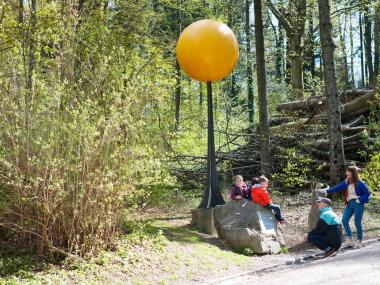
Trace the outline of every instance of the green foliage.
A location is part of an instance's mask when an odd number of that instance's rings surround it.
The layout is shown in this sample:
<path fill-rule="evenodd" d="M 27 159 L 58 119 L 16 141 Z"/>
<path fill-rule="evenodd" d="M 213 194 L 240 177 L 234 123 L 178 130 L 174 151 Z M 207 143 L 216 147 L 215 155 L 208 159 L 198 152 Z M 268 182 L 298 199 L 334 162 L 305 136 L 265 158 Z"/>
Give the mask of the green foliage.
<path fill-rule="evenodd" d="M 361 176 L 363 179 L 368 185 L 370 189 L 374 194 L 374 192 L 378 193 L 380 190 L 380 179 L 379 175 L 380 171 L 380 153 L 377 153 L 371 156 L 369 161 L 361 174 Z"/>
<path fill-rule="evenodd" d="M 242 250 L 242 254 L 244 254 L 246 256 L 252 256 L 256 255 L 256 254 L 253 249 L 249 248 L 243 248 Z"/>
<path fill-rule="evenodd" d="M 380 150 L 380 123 L 379 125 L 380 119 L 380 95 L 376 94 L 374 99 L 371 103 L 370 115 L 368 122 L 368 132 L 365 132 L 362 138 L 366 148 L 357 153 L 366 161 L 368 161 L 372 155 L 377 154 Z"/>
<path fill-rule="evenodd" d="M 162 138 L 170 137 L 169 124 L 171 117 L 169 105 L 170 95 L 174 81 L 168 76 L 173 70 L 173 65 L 164 61 L 165 54 L 153 39 L 145 36 L 150 28 L 149 16 L 152 12 L 148 2 L 123 0 L 114 2 L 111 9 L 104 10 L 86 3 L 80 20 L 66 10 L 72 8 L 56 1 L 37 1 L 37 25 L 35 33 L 38 44 L 33 47 L 19 34 L 26 33 L 26 23 L 17 23 L 18 13 L 12 11 L 9 5 L 4 5 L 7 11 L 1 24 L 8 28 L 0 30 L 0 39 L 8 39 L 15 33 L 21 44 L 15 44 L 14 48 L 1 52 L 0 83 L 0 222 L 13 234 L 13 238 L 38 254 L 55 255 L 65 253 L 84 255 L 113 246 L 113 240 L 124 214 L 143 207 L 152 190 L 158 185 L 173 185 L 176 181 L 170 176 L 164 161 L 165 145 Z M 34 54 L 36 59 L 33 71 L 27 63 L 29 54 Z M 127 15 L 117 11 L 129 9 L 139 12 Z M 24 15 L 28 21 L 28 6 Z M 32 89 L 28 84 L 32 79 Z"/>
<path fill-rule="evenodd" d="M 288 253 L 288 248 L 286 246 L 282 246 L 281 249 L 281 253 L 284 254 Z"/>
<path fill-rule="evenodd" d="M 282 185 L 289 188 L 299 188 L 304 186 L 311 173 L 311 165 L 313 161 L 310 157 L 299 153 L 293 148 L 289 148 L 291 149 L 287 149 L 287 162 L 285 167 L 277 173 L 273 174 L 273 178 L 277 181 Z"/>

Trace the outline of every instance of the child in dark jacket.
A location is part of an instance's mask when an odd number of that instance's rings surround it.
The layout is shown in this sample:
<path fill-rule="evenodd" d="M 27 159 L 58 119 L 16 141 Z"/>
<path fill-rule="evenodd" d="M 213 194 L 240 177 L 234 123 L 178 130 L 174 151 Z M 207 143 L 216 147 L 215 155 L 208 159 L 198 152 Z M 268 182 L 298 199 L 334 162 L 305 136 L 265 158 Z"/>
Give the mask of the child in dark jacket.
<path fill-rule="evenodd" d="M 240 200 L 243 198 L 248 198 L 248 189 L 247 184 L 243 181 L 243 177 L 240 175 L 236 175 L 234 178 L 234 183 L 230 186 L 229 190 L 230 192 L 230 196 L 231 200 Z"/>
<path fill-rule="evenodd" d="M 248 195 L 247 195 L 246 199 L 252 201 L 252 189 L 254 185 L 259 184 L 259 182 L 258 177 L 257 179 L 256 177 L 252 179 L 252 184 L 247 184 Z"/>
<path fill-rule="evenodd" d="M 251 191 L 252 201 L 270 210 L 273 210 L 276 218 L 280 224 L 286 223 L 285 219 L 282 217 L 281 212 L 280 206 L 272 203 L 267 190 L 269 180 L 263 175 L 259 177 L 259 184 L 257 184 L 253 186 Z"/>

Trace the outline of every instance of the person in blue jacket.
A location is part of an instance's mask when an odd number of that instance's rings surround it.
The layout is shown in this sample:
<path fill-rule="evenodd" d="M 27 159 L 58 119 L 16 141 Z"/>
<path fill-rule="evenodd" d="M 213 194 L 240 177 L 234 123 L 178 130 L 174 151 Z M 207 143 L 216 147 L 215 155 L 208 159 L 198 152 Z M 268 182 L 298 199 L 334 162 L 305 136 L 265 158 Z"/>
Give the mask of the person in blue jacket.
<path fill-rule="evenodd" d="M 317 200 L 320 213 L 320 217 L 316 225 L 316 227 L 307 234 L 306 234 L 304 238 L 320 249 L 325 251 L 325 258 L 333 254 L 341 247 L 342 241 L 342 228 L 340 220 L 337 216 L 333 211 L 331 207 L 331 200 L 327 198 L 322 198 Z"/>
<path fill-rule="evenodd" d="M 352 237 L 351 227 L 350 229 L 349 221 L 354 214 L 354 220 L 357 231 L 357 239 L 360 245 L 362 241 L 363 234 L 362 233 L 362 219 L 365 207 L 363 206 L 369 202 L 370 192 L 368 187 L 360 178 L 358 172 L 358 168 L 355 166 L 349 166 L 346 171 L 346 179 L 342 182 L 334 187 L 327 190 L 327 193 L 333 193 L 343 191 L 344 198 L 346 206 L 344 210 L 343 215 L 342 222 L 345 229 L 348 245 L 354 245 Z"/>

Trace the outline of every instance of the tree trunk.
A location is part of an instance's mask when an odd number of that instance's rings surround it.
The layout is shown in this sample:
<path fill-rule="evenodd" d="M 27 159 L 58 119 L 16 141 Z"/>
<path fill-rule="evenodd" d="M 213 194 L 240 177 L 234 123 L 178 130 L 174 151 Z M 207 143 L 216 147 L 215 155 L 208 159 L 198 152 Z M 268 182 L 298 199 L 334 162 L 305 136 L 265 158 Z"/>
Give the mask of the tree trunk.
<path fill-rule="evenodd" d="M 307 9 L 306 0 L 297 0 L 292 2 L 296 11 L 290 16 L 283 12 L 280 12 L 276 7 L 270 0 L 266 2 L 269 8 L 277 19 L 283 26 L 286 31 L 287 35 L 288 58 L 290 59 L 291 77 L 291 83 L 295 98 L 299 99 L 303 97 L 303 66 L 304 44 L 304 38 L 306 18 L 306 13 Z"/>
<path fill-rule="evenodd" d="M 251 45 L 250 19 L 250 0 L 245 0 L 245 25 L 246 41 L 246 45 L 247 67 L 247 87 L 248 103 L 249 121 L 251 124 L 254 123 L 254 100 L 253 81 L 252 66 Z"/>
<path fill-rule="evenodd" d="M 365 47 L 366 63 L 368 71 L 368 83 L 370 87 L 374 87 L 374 73 L 372 57 L 372 52 L 371 43 L 372 45 L 371 38 L 371 26 L 372 28 L 370 17 L 370 12 L 368 7 L 369 3 L 365 3 L 364 10 L 364 27 L 365 29 L 364 33 L 365 41 Z M 366 2 L 368 1 L 363 1 Z"/>
<path fill-rule="evenodd" d="M 350 63 L 351 81 L 351 88 L 354 89 L 355 87 L 355 83 L 354 66 L 354 53 L 353 34 L 352 17 L 351 13 L 350 15 L 349 29 L 350 43 Z"/>
<path fill-rule="evenodd" d="M 294 95 L 294 98 L 300 99 L 303 98 L 303 39 L 302 37 L 301 39 L 299 34 L 295 35 L 296 38 L 291 39 L 290 53 L 291 67 L 291 83 Z"/>
<path fill-rule="evenodd" d="M 346 41 L 346 36 L 345 38 L 346 32 L 346 26 L 347 18 L 345 14 L 343 28 L 342 30 L 342 22 L 341 24 L 339 20 L 339 27 L 340 41 L 342 53 L 343 74 L 343 85 L 344 89 L 348 88 L 348 62 L 347 58 Z"/>
<path fill-rule="evenodd" d="M 178 61 L 176 57 L 176 82 L 175 103 L 175 129 L 176 133 L 179 130 L 180 118 L 181 96 L 181 69 Z M 178 37 L 180 36 L 182 29 L 182 19 L 181 4 L 181 0 L 179 0 L 178 3 L 178 9 L 177 13 L 178 19 Z"/>
<path fill-rule="evenodd" d="M 283 49 L 284 37 L 282 29 L 282 27 L 279 23 L 278 28 L 278 32 L 276 44 L 276 77 L 279 82 L 283 81 L 282 80 L 283 59 Z"/>
<path fill-rule="evenodd" d="M 202 82 L 199 82 L 199 104 L 202 108 L 203 102 L 203 93 Z"/>
<path fill-rule="evenodd" d="M 329 141 L 330 173 L 330 179 L 332 184 L 338 183 L 344 171 L 344 163 L 345 161 L 343 145 L 343 138 L 341 126 L 341 119 L 339 98 L 336 83 L 334 53 L 335 46 L 333 42 L 332 33 L 332 26 L 330 18 L 330 5 L 329 0 L 319 0 L 319 12 L 320 32 L 322 53 L 324 70 L 324 74 L 325 92 L 328 99 L 328 119 Z"/>
<path fill-rule="evenodd" d="M 175 102 L 175 131 L 179 131 L 180 115 L 181 97 L 181 72 L 179 63 L 177 59 L 176 60 L 176 83 Z"/>
<path fill-rule="evenodd" d="M 291 69 L 290 58 L 289 56 L 290 54 L 289 39 L 286 35 L 286 46 L 285 51 L 284 66 L 285 64 L 284 73 L 284 79 L 287 84 L 290 84 L 291 82 Z"/>
<path fill-rule="evenodd" d="M 364 55 L 363 42 L 363 34 L 362 21 L 362 17 L 360 11 L 359 13 L 359 22 L 360 40 L 360 51 L 361 69 L 361 87 L 363 87 L 364 88 L 366 84 L 365 75 Z"/>
<path fill-rule="evenodd" d="M 308 14 L 309 14 L 308 19 L 309 24 L 308 37 L 308 59 L 309 71 L 311 72 L 312 78 L 313 79 L 314 79 L 316 74 L 315 67 L 315 58 L 314 54 L 315 48 L 314 29 L 313 16 L 313 12 L 311 9 Z M 312 80 L 312 85 L 308 87 L 314 89 L 313 81 Z"/>
<path fill-rule="evenodd" d="M 379 65 L 380 49 L 379 45 L 380 23 L 380 12 L 379 10 L 380 8 L 377 8 L 375 13 L 374 30 L 374 54 L 375 52 L 374 59 L 374 87 L 378 86 L 377 85 L 379 70 Z"/>
<path fill-rule="evenodd" d="M 19 0 L 19 7 L 18 22 L 19 24 L 23 24 L 23 19 L 24 19 L 23 15 L 24 11 L 24 3 L 23 5 L 24 0 Z"/>
<path fill-rule="evenodd" d="M 266 72 L 265 63 L 264 40 L 263 22 L 262 15 L 262 0 L 254 0 L 255 31 L 256 49 L 256 57 L 257 83 L 259 110 L 259 140 L 260 148 L 261 166 L 261 170 L 263 174 L 269 175 L 271 171 L 270 144 L 269 129 L 268 110 L 267 106 L 266 85 Z"/>

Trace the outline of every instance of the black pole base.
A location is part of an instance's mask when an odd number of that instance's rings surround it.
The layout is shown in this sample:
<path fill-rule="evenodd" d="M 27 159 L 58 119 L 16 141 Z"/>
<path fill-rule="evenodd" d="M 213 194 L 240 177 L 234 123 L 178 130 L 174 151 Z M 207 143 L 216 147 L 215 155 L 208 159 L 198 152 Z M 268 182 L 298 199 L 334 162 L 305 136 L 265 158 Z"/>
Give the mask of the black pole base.
<path fill-rule="evenodd" d="M 207 82 L 208 118 L 208 156 L 207 179 L 207 187 L 204 191 L 203 197 L 201 202 L 198 208 L 212 208 L 217 205 L 221 205 L 226 204 L 219 189 L 217 173 L 216 164 L 215 150 L 214 133 L 213 110 L 212 91 L 212 86 L 211 81 Z"/>

